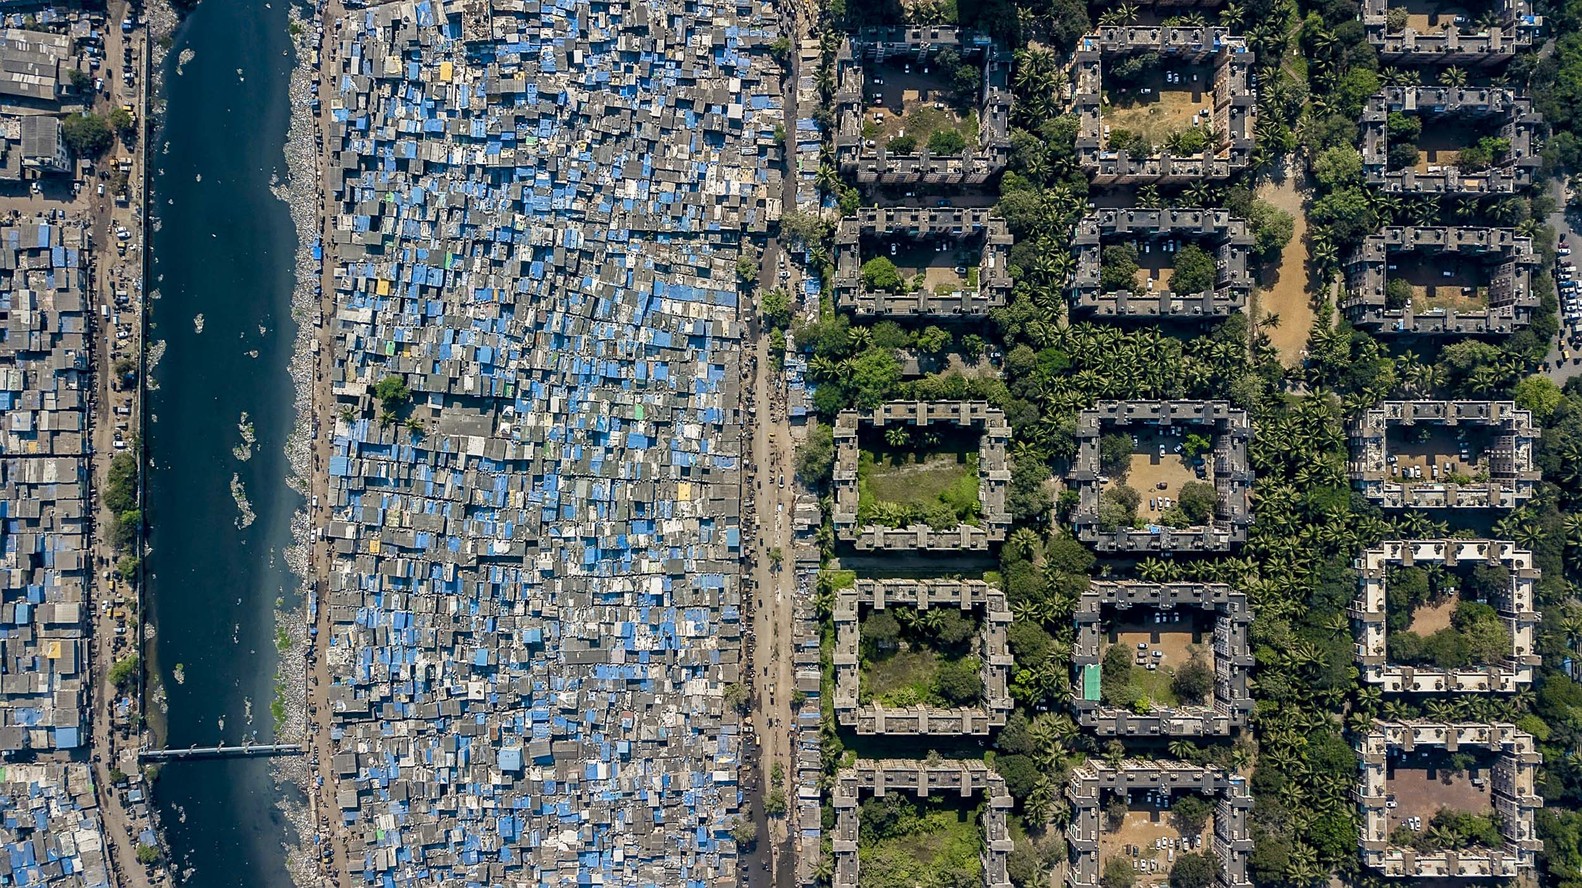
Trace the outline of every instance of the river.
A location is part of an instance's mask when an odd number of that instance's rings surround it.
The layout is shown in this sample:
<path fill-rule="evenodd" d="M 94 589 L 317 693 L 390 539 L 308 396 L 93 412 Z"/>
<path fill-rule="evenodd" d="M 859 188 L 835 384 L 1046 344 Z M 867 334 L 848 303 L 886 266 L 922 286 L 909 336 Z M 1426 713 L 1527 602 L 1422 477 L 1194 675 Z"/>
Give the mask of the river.
<path fill-rule="evenodd" d="M 284 176 L 291 56 L 284 0 L 204 0 L 176 32 L 164 77 L 165 125 L 150 159 L 155 230 L 151 237 L 151 287 L 161 297 L 151 305 L 149 340 L 166 344 L 148 401 L 149 596 L 157 635 L 149 657 L 169 700 L 163 723 L 168 747 L 271 739 L 276 660 L 273 611 L 278 600 L 294 603 L 298 587 L 284 560 L 292 516 L 302 499 L 286 485 L 285 444 L 293 422 L 293 391 L 288 369 L 295 329 L 289 314 L 296 239 L 287 207 L 270 193 L 272 179 Z M 153 789 L 178 872 L 192 871 L 186 883 L 201 888 L 288 888 L 283 844 L 293 839 L 266 759 L 167 763 Z M 243 489 L 255 519 L 248 525 L 234 493 Z M 240 426 L 245 412 L 257 441 L 247 449 Z M 192 53 L 177 75 L 175 66 L 186 49 Z"/>

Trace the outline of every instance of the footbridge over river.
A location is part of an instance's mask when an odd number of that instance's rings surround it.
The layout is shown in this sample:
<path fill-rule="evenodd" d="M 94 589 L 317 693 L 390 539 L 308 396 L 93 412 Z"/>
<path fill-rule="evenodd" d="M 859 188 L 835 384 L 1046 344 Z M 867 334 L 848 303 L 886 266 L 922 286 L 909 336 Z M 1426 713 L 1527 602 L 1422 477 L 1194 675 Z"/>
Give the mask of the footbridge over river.
<path fill-rule="evenodd" d="M 196 759 L 260 757 L 306 754 L 305 744 L 293 743 L 290 744 L 245 744 L 234 746 L 221 745 L 206 747 L 195 746 L 181 749 L 144 749 L 139 752 L 139 760 L 146 762 Z"/>

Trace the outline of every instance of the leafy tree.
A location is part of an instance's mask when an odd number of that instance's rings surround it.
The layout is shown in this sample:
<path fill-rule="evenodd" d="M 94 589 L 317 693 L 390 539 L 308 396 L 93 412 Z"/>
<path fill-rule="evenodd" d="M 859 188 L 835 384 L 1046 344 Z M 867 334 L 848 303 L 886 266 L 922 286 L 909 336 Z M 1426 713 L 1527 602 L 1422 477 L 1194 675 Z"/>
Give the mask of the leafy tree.
<path fill-rule="evenodd" d="M 983 693 L 983 685 L 981 673 L 982 664 L 977 657 L 968 657 L 958 660 L 946 660 L 940 664 L 935 674 L 935 692 L 950 706 L 965 706 L 974 705 L 980 701 Z"/>
<path fill-rule="evenodd" d="M 758 831 L 756 823 L 748 817 L 738 817 L 734 819 L 731 831 L 733 840 L 744 849 L 749 849 L 756 845 Z"/>
<path fill-rule="evenodd" d="M 1172 681 L 1172 689 L 1178 698 L 1189 704 L 1202 705 L 1206 703 L 1213 691 L 1214 681 L 1214 673 L 1201 658 L 1193 657 L 1178 670 Z"/>
<path fill-rule="evenodd" d="M 1053 506 L 1051 498 L 1044 486 L 1050 475 L 1047 465 L 1035 459 L 1027 458 L 1018 458 L 1013 460 L 1006 501 L 1013 520 L 1021 523 L 1040 524 Z"/>
<path fill-rule="evenodd" d="M 1214 811 L 1214 805 L 1200 794 L 1193 792 L 1184 792 L 1173 800 L 1170 807 L 1171 814 L 1181 832 L 1191 835 L 1200 834 L 1207 824 Z"/>
<path fill-rule="evenodd" d="M 1103 492 L 1100 495 L 1098 520 L 1101 528 L 1105 532 L 1135 526 L 1137 509 L 1140 503 L 1140 495 L 1134 490 L 1124 485 L 1119 485 Z"/>
<path fill-rule="evenodd" d="M 759 300 L 760 314 L 766 324 L 772 329 L 784 330 L 790 325 L 792 309 L 789 296 L 784 289 L 776 288 L 764 294 Z"/>
<path fill-rule="evenodd" d="M 136 653 L 114 662 L 108 674 L 109 681 L 118 689 L 123 689 L 138 677 L 140 670 L 140 662 Z"/>
<path fill-rule="evenodd" d="M 922 351 L 928 354 L 939 354 L 947 350 L 951 346 L 952 338 L 949 332 L 938 326 L 931 325 L 920 331 L 916 338 L 917 347 Z"/>
<path fill-rule="evenodd" d="M 1532 411 L 1535 422 L 1541 425 L 1547 424 L 1561 404 L 1564 397 L 1558 386 L 1545 376 L 1535 374 L 1524 378 L 1516 384 L 1513 390 L 1514 399 L 1520 407 Z"/>
<path fill-rule="evenodd" d="M 1213 516 L 1218 500 L 1217 493 L 1213 485 L 1199 481 L 1190 481 L 1183 485 L 1179 494 L 1178 505 L 1192 526 L 1208 524 Z"/>
<path fill-rule="evenodd" d="M 1217 275 L 1216 265 L 1213 256 L 1195 244 L 1185 244 L 1179 248 L 1175 254 L 1175 266 L 1170 279 L 1170 290 L 1179 294 L 1197 294 L 1213 288 Z"/>
<path fill-rule="evenodd" d="M 789 809 L 785 791 L 781 785 L 771 787 L 764 800 L 764 810 L 766 815 L 770 817 L 780 817 L 785 815 Z"/>
<path fill-rule="evenodd" d="M 122 138 L 129 139 L 136 134 L 135 119 L 131 111 L 124 107 L 116 107 L 109 113 L 108 123 Z"/>
<path fill-rule="evenodd" d="M 928 149 L 931 154 L 950 156 L 962 154 L 967 146 L 966 137 L 958 130 L 952 128 L 937 130 L 932 133 L 928 140 Z"/>
<path fill-rule="evenodd" d="M 1413 290 L 1410 284 L 1402 278 L 1390 278 L 1385 284 L 1386 307 L 1391 310 L 1404 310 L 1410 303 L 1413 296 Z"/>
<path fill-rule="evenodd" d="M 974 638 L 977 632 L 976 623 L 957 609 L 947 609 L 942 611 L 943 615 L 934 633 L 934 638 L 942 648 L 951 649 L 960 648 Z"/>
<path fill-rule="evenodd" d="M 1315 160 L 1313 165 L 1315 178 L 1325 190 L 1333 190 L 1338 188 L 1358 186 L 1362 184 L 1363 170 L 1363 161 L 1360 151 L 1349 145 L 1338 145 L 1325 150 Z"/>
<path fill-rule="evenodd" d="M 917 137 L 911 134 L 904 134 L 892 138 L 886 142 L 886 150 L 890 153 L 900 155 L 909 155 L 917 152 Z"/>
<path fill-rule="evenodd" d="M 1037 789 L 1043 777 L 1043 771 L 1032 757 L 1026 755 L 1015 754 L 997 756 L 994 762 L 995 769 L 1005 779 L 1007 788 L 1013 797 L 1025 800 Z"/>
<path fill-rule="evenodd" d="M 139 842 L 136 849 L 135 855 L 138 862 L 146 866 L 150 866 L 159 861 L 161 855 L 157 846 Z"/>
<path fill-rule="evenodd" d="M 62 122 L 63 136 L 68 147 L 75 157 L 89 159 L 94 159 L 100 156 L 112 145 L 114 137 L 110 124 L 106 118 L 98 114 L 84 113 L 67 116 Z"/>
<path fill-rule="evenodd" d="M 895 265 L 889 258 L 881 256 L 872 258 L 862 265 L 861 273 L 864 284 L 870 290 L 898 293 L 904 291 L 905 283 Z"/>
<path fill-rule="evenodd" d="M 1206 852 L 1179 854 L 1170 871 L 1168 881 L 1171 888 L 1210 888 L 1219 877 L 1220 865 L 1218 859 Z"/>
<path fill-rule="evenodd" d="M 1101 436 L 1099 443 L 1101 472 L 1112 478 L 1124 479 L 1129 471 L 1134 446 L 1130 437 L 1121 433 L 1108 433 Z"/>
<path fill-rule="evenodd" d="M 1346 188 L 1337 190 L 1325 195 L 1314 202 L 1309 216 L 1313 223 L 1328 229 L 1336 242 L 1349 245 L 1357 243 L 1377 228 L 1377 216 L 1368 194 L 1359 188 Z"/>
<path fill-rule="evenodd" d="M 1128 859 L 1118 856 L 1111 856 L 1106 862 L 1100 880 L 1100 888 L 1134 888 L 1137 880 L 1137 875 L 1135 867 Z"/>
<path fill-rule="evenodd" d="M 1252 203 L 1247 218 L 1254 235 L 1254 249 L 1261 262 L 1276 262 L 1294 235 L 1294 217 L 1289 213 L 1261 200 Z"/>
<path fill-rule="evenodd" d="M 759 272 L 758 264 L 751 256 L 743 255 L 738 258 L 736 265 L 736 275 L 739 282 L 748 285 L 757 283 Z"/>
<path fill-rule="evenodd" d="M 411 398 L 411 393 L 404 380 L 400 375 L 385 375 L 374 386 L 375 397 L 381 402 L 384 409 L 392 411 L 398 407 L 407 403 Z"/>
<path fill-rule="evenodd" d="M 874 611 L 861 623 L 860 632 L 864 655 L 869 658 L 876 659 L 888 656 L 898 650 L 901 627 L 893 612 L 888 609 Z"/>
<path fill-rule="evenodd" d="M 68 79 L 74 91 L 78 93 L 83 93 L 87 91 L 92 87 L 93 79 L 88 73 L 76 68 L 69 68 L 67 72 Z"/>
<path fill-rule="evenodd" d="M 808 483 L 814 485 L 821 485 L 830 477 L 835 455 L 832 427 L 827 424 L 820 423 L 810 430 L 807 437 L 798 448 L 796 456 L 796 469 L 798 476 Z"/>
<path fill-rule="evenodd" d="M 1101 662 L 1101 699 L 1106 705 L 1123 707 L 1129 706 L 1135 695 L 1131 686 L 1134 653 L 1123 644 L 1114 644 L 1107 649 Z"/>

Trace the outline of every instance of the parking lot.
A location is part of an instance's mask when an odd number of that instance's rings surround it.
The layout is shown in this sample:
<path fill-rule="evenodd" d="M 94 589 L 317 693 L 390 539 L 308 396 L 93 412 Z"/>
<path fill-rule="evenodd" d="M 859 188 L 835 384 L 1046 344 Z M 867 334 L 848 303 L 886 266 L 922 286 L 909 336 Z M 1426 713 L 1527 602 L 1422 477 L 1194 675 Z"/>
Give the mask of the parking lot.
<path fill-rule="evenodd" d="M 1138 510 L 1139 519 L 1152 523 L 1157 521 L 1163 513 L 1178 502 L 1182 486 L 1194 480 L 1213 481 L 1207 460 L 1202 457 L 1189 460 L 1182 445 L 1185 434 L 1180 426 L 1168 430 L 1147 430 L 1133 434 L 1134 451 L 1124 483 L 1139 493 L 1141 500 Z M 1103 490 L 1123 482 L 1121 478 L 1104 482 Z"/>
<path fill-rule="evenodd" d="M 1166 885 L 1170 868 L 1177 855 L 1207 848 L 1213 836 L 1214 818 L 1210 815 L 1201 833 L 1194 836 L 1182 835 L 1169 811 L 1172 794 L 1149 791 L 1133 795 L 1124 821 L 1119 828 L 1102 830 L 1100 836 L 1100 868 L 1114 856 L 1130 860 L 1137 871 L 1137 885 Z"/>
<path fill-rule="evenodd" d="M 1485 452 L 1494 442 L 1494 432 L 1486 427 L 1470 426 L 1451 427 L 1427 426 L 1411 429 L 1392 427 L 1389 433 L 1388 451 L 1391 477 L 1402 480 L 1438 482 L 1447 480 L 1452 475 L 1475 477 L 1487 469 Z"/>
<path fill-rule="evenodd" d="M 1479 762 L 1478 766 L 1453 773 L 1444 766 L 1444 751 L 1436 749 L 1405 754 L 1404 760 L 1391 763 L 1388 776 L 1388 799 L 1389 831 L 1404 825 L 1417 831 L 1424 829 L 1433 816 L 1442 808 L 1484 815 L 1493 810 L 1492 783 L 1486 762 Z"/>

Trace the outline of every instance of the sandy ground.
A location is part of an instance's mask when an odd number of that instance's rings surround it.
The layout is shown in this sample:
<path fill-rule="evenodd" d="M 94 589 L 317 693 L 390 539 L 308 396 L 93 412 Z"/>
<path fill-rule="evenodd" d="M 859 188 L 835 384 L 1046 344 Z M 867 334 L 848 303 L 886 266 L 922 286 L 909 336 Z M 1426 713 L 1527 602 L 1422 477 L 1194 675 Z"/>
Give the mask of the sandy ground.
<path fill-rule="evenodd" d="M 1440 601 L 1426 603 L 1415 609 L 1408 627 L 1409 631 L 1425 636 L 1451 625 L 1451 617 L 1462 598 L 1458 593 L 1446 596 Z"/>
<path fill-rule="evenodd" d="M 1137 885 L 1166 885 L 1172 858 L 1172 851 L 1155 849 L 1154 844 L 1158 838 L 1183 839 L 1183 835 L 1176 827 L 1168 811 L 1144 804 L 1134 804 L 1118 830 L 1100 832 L 1100 868 L 1112 857 L 1120 856 L 1132 860 L 1139 870 Z M 1206 849 L 1213 835 L 1213 817 L 1211 816 L 1199 838 Z M 1157 872 L 1143 872 L 1147 861 L 1155 861 L 1158 866 Z M 1126 850 L 1126 845 L 1136 845 L 1142 849 L 1136 858 Z M 1183 852 L 1178 848 L 1173 851 L 1174 856 Z"/>
<path fill-rule="evenodd" d="M 1287 366 L 1293 366 L 1301 360 L 1315 317 L 1306 289 L 1308 251 L 1305 239 L 1307 232 L 1302 195 L 1293 176 L 1287 176 L 1282 183 L 1265 182 L 1258 188 L 1257 197 L 1292 214 L 1295 219 L 1294 236 L 1285 249 L 1278 269 L 1262 274 L 1255 300 L 1254 320 L 1260 323 L 1272 315 L 1278 315 L 1279 325 L 1267 331 L 1272 343 Z"/>
<path fill-rule="evenodd" d="M 1445 782 L 1438 772 L 1426 768 L 1396 768 L 1388 779 L 1388 792 L 1396 798 L 1399 807 L 1390 810 L 1389 830 L 1393 830 L 1411 816 L 1420 816 L 1426 822 L 1442 807 L 1474 813 L 1486 813 L 1492 810 L 1492 781 L 1487 779 L 1486 768 L 1484 784 L 1481 788 L 1473 785 L 1469 773 L 1463 772 Z"/>

